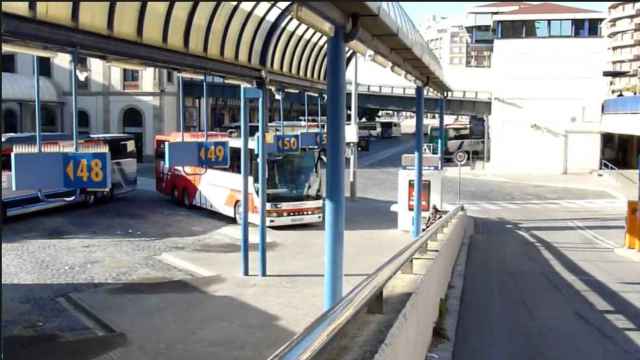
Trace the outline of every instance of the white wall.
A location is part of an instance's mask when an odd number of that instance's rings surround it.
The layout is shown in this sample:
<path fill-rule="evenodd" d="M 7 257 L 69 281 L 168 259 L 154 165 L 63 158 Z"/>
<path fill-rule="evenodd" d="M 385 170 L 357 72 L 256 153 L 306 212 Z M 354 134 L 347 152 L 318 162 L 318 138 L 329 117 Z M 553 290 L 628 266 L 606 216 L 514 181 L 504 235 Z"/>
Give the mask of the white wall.
<path fill-rule="evenodd" d="M 607 94 L 607 79 L 601 76 L 606 64 L 606 39 L 574 38 L 555 39 L 503 39 L 495 41 L 492 63 L 492 90 L 494 99 L 492 103 L 492 114 L 490 119 L 491 155 L 491 169 L 497 172 L 514 172 L 535 171 L 539 173 L 561 173 L 564 168 L 564 131 L 599 131 L 600 110 L 602 102 Z M 586 159 L 568 167 L 585 171 L 598 168 L 599 146 L 584 146 L 585 143 L 596 144 L 596 135 L 592 134 L 588 140 L 575 138 L 569 143 L 567 162 L 581 155 Z"/>

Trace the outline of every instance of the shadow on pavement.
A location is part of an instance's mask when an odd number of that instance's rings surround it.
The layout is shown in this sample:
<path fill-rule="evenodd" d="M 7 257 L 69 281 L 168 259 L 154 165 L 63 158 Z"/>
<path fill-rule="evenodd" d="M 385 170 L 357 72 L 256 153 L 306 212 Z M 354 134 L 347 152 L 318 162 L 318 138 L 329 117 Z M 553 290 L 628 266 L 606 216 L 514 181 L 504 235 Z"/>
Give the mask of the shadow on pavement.
<path fill-rule="evenodd" d="M 99 336 L 82 322 L 82 326 L 50 328 L 42 331 L 28 332 L 16 325 L 29 321 L 27 312 L 14 312 L 12 307 L 24 307 L 26 304 L 3 304 L 3 342 L 5 359 L 62 359 L 87 360 L 110 353 L 113 358 L 137 360 L 150 359 L 245 359 L 266 358 L 295 334 L 291 331 L 277 324 L 279 318 L 258 308 L 233 297 L 211 294 L 201 289 L 227 281 L 223 277 L 216 276 L 193 279 L 155 282 L 127 283 L 73 284 L 76 288 L 97 287 L 90 290 L 74 293 L 70 296 L 101 323 L 116 333 Z M 10 292 L 36 292 L 51 293 L 50 287 L 66 286 L 70 284 L 3 284 L 3 294 Z M 63 309 L 48 315 L 43 321 L 60 322 L 69 321 L 62 318 L 73 318 L 70 322 L 80 322 L 71 312 Z M 10 316 L 23 318 L 12 319 L 13 328 L 5 327 L 5 319 Z M 39 302 L 59 303 L 55 298 L 46 298 Z"/>
<path fill-rule="evenodd" d="M 519 229 L 516 223 L 503 220 L 476 218 L 476 235 L 470 246 L 456 339 L 454 355 L 454 359 L 490 359 L 535 358 L 558 359 L 640 359 L 640 348 L 624 331 L 638 331 L 640 327 L 640 311 L 636 305 L 630 302 L 607 285 L 594 277 L 550 242 L 531 232 L 524 232 L 530 239 L 514 230 Z M 611 307 L 611 313 L 626 317 L 633 328 L 619 327 L 586 297 L 585 294 L 593 293 Z M 588 289 L 581 291 L 555 268 L 551 261 L 555 262 L 570 274 L 569 279 L 579 279 Z M 554 230 L 556 228 L 540 226 L 539 231 Z M 542 253 L 541 249 L 546 250 L 552 259 Z"/>
<path fill-rule="evenodd" d="M 108 204 L 99 204 L 89 207 L 74 205 L 10 218 L 3 226 L 2 243 L 9 243 L 27 240 L 63 240 L 67 238 L 92 240 L 113 239 L 130 239 L 148 241 L 159 240 L 174 237 L 189 237 L 201 235 L 214 231 L 225 225 L 233 223 L 233 219 L 204 209 L 185 209 L 172 202 L 168 198 L 153 192 L 137 191 L 124 197 L 116 198 Z"/>

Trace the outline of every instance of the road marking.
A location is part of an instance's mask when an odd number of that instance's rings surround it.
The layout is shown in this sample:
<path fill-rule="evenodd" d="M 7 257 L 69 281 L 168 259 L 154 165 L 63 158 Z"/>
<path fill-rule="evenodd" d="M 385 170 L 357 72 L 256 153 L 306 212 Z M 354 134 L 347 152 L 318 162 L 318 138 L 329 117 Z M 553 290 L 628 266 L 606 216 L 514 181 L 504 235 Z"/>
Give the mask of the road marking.
<path fill-rule="evenodd" d="M 579 200 L 530 200 L 508 201 L 489 201 L 483 202 L 479 201 L 475 201 L 463 203 L 465 207 L 471 210 L 478 210 L 483 209 L 494 210 L 511 209 L 534 208 L 616 208 L 624 209 L 626 206 L 624 201 L 613 199 L 583 199 Z"/>
<path fill-rule="evenodd" d="M 571 221 L 570 223 L 581 233 L 590 239 L 608 248 L 614 249 L 618 247 L 616 244 L 590 230 L 577 221 Z"/>

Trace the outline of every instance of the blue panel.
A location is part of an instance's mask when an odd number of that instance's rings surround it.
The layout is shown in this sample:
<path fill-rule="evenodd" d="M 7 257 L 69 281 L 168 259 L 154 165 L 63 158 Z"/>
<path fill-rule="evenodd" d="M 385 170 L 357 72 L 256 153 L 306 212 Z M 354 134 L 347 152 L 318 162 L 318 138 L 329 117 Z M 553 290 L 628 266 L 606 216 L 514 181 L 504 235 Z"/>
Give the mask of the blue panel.
<path fill-rule="evenodd" d="M 111 188 L 111 174 L 110 153 L 104 152 L 96 153 L 68 153 L 63 155 L 63 167 L 61 170 L 64 175 L 64 188 L 104 190 Z"/>
<path fill-rule="evenodd" d="M 276 135 L 276 151 L 279 153 L 296 153 L 300 152 L 301 146 L 301 142 L 299 134 L 291 134 L 289 135 Z"/>
<path fill-rule="evenodd" d="M 63 168 L 63 153 L 11 153 L 12 169 L 12 188 L 14 191 L 25 190 L 51 189 L 60 189 L 64 187 Z"/>
<path fill-rule="evenodd" d="M 105 190 L 111 188 L 111 171 L 110 154 L 105 152 L 96 153 L 12 153 L 12 187 L 13 191 L 26 190 L 57 189 L 65 188 L 74 189 L 84 189 Z"/>
<path fill-rule="evenodd" d="M 247 99 L 258 99 L 260 98 L 262 93 L 260 89 L 254 88 L 248 88 L 248 87 L 244 89 L 244 98 Z"/>
<path fill-rule="evenodd" d="M 416 88 L 416 110 L 415 139 L 415 148 L 414 152 L 415 156 L 415 175 L 414 204 L 421 204 L 422 184 L 422 157 L 423 151 L 422 151 L 424 139 L 423 130 L 424 100 L 424 87 L 420 86 Z M 422 226 L 421 222 L 422 218 L 422 211 L 421 206 L 414 206 L 414 213 L 412 235 L 414 239 L 418 238 L 422 231 Z M 443 128 L 440 128 L 442 134 L 444 134 Z"/>
<path fill-rule="evenodd" d="M 300 143 L 302 148 L 315 147 L 321 147 L 327 144 L 327 137 L 326 133 L 318 131 L 314 131 L 310 132 L 300 132 Z"/>
<path fill-rule="evenodd" d="M 165 161 L 168 167 L 193 166 L 200 166 L 199 152 L 199 148 L 202 142 L 168 142 L 166 146 Z"/>
<path fill-rule="evenodd" d="M 623 96 L 605 100 L 603 104 L 603 114 L 611 114 L 640 113 L 640 95 L 636 96 Z"/>
<path fill-rule="evenodd" d="M 230 162 L 229 145 L 228 141 L 212 141 L 199 143 L 198 149 L 199 159 L 199 164 L 201 167 L 226 168 L 230 167 Z"/>

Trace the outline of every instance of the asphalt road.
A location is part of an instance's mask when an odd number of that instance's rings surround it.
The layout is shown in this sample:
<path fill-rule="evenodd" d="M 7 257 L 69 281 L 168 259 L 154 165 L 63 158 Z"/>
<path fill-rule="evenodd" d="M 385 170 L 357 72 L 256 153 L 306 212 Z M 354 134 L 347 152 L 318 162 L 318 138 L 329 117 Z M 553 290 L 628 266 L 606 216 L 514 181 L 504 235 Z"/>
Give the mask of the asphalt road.
<path fill-rule="evenodd" d="M 78 206 L 14 218 L 3 226 L 2 241 L 2 337 L 50 334 L 86 334 L 89 329 L 66 312 L 56 299 L 68 293 L 115 283 L 185 278 L 191 276 L 154 258 L 167 251 L 196 249 L 217 230 L 232 223 L 231 219 L 203 210 L 185 210 L 154 191 L 142 188 L 127 197 L 90 208 Z M 571 293 L 567 284 L 549 266 L 550 261 L 510 227 L 518 221 L 526 225 L 536 213 L 538 219 L 549 220 L 551 211 L 561 210 L 554 216 L 562 218 L 565 210 L 531 206 L 497 205 L 492 202 L 596 199 L 609 197 L 605 192 L 534 186 L 474 179 L 463 182 L 463 199 L 490 207 L 476 210 L 476 215 L 487 216 L 478 223 L 479 237 L 472 242 L 458 340 L 456 359 L 553 358 L 542 354 L 547 345 L 582 328 L 592 329 L 592 336 L 581 338 L 597 345 L 596 333 L 613 329 L 598 327 L 604 315 L 583 316 L 583 326 L 576 320 L 563 326 L 565 320 L 546 323 L 546 317 L 536 317 L 526 312 L 533 308 L 551 317 L 576 311 L 572 304 L 586 295 Z M 412 136 L 372 141 L 370 153 L 360 153 L 361 168 L 358 173 L 358 196 L 379 204 L 375 214 L 394 216 L 385 209 L 397 200 L 397 173 L 401 154 L 412 151 Z M 592 209 L 575 205 L 570 209 L 572 222 L 578 213 L 583 225 L 604 237 L 615 237 L 620 228 L 618 210 L 605 214 L 591 214 Z M 614 297 L 630 324 L 638 328 L 637 309 Z M 445 202 L 457 199 L 457 178 L 448 176 L 445 181 Z M 390 219 L 370 219 L 355 213 L 346 214 L 363 218 L 357 223 L 364 228 Z M 553 241 L 585 241 L 577 230 L 568 229 L 569 235 Z M 563 300 L 565 306 L 556 311 L 547 310 Z M 142 176 L 153 176 L 148 165 L 143 167 Z M 601 333 L 601 342 L 613 341 L 608 333 Z M 606 354 L 619 355 L 614 346 L 609 346 Z M 548 278 L 556 279 L 555 287 L 544 285 Z M 552 340 L 544 333 L 559 328 Z M 601 227 L 592 224 L 603 219 L 610 222 Z M 628 285 L 637 293 L 637 278 Z M 488 283 L 493 285 L 489 291 L 482 285 Z M 628 342 L 617 340 L 619 344 L 630 346 Z M 153 180 L 147 178 L 144 183 L 151 184 Z M 551 235 L 541 232 L 543 238 Z M 605 275 L 607 267 L 601 265 Z"/>

